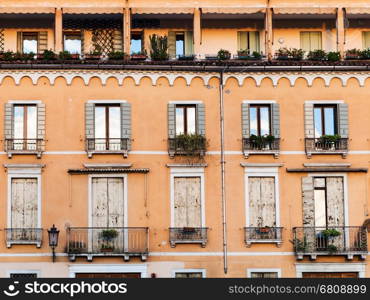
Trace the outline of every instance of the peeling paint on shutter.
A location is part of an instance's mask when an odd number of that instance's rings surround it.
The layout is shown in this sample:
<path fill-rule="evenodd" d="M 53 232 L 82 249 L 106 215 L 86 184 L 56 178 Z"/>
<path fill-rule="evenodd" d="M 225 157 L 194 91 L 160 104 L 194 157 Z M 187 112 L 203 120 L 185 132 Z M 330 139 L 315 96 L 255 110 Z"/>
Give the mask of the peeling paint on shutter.
<path fill-rule="evenodd" d="M 206 132 L 205 131 L 205 105 L 202 103 L 199 104 L 198 103 L 196 108 L 197 114 L 197 133 L 200 135 L 205 136 Z"/>
<path fill-rule="evenodd" d="M 247 103 L 242 103 L 241 107 L 242 115 L 242 137 L 245 138 L 249 138 L 250 136 L 250 129 L 249 110 L 249 104 Z"/>
<path fill-rule="evenodd" d="M 108 225 L 107 220 L 108 201 L 107 186 L 108 182 L 107 178 L 92 178 L 92 227 L 105 227 Z"/>
<path fill-rule="evenodd" d="M 174 226 L 182 228 L 183 227 L 202 227 L 201 216 L 201 189 L 200 187 L 201 181 L 200 177 L 176 177 L 174 180 Z"/>
<path fill-rule="evenodd" d="M 274 138 L 280 138 L 280 111 L 279 104 L 275 103 L 274 102 L 271 106 L 272 110 L 272 135 L 276 137 Z"/>
<path fill-rule="evenodd" d="M 176 58 L 176 32 L 173 31 L 169 31 L 168 34 L 168 50 L 169 58 L 171 59 Z"/>
<path fill-rule="evenodd" d="M 108 178 L 108 192 L 107 190 L 108 196 L 108 227 L 124 227 L 124 203 L 123 198 L 124 200 L 123 193 L 123 178 Z"/>
<path fill-rule="evenodd" d="M 127 138 L 128 140 L 128 150 L 132 149 L 131 148 L 131 104 L 129 103 L 121 103 L 121 138 Z"/>
<path fill-rule="evenodd" d="M 13 137 L 13 104 L 9 103 L 6 103 L 4 106 L 5 113 L 4 124 L 4 133 L 5 139 L 12 139 Z"/>
<path fill-rule="evenodd" d="M 262 227 L 267 226 L 271 227 L 276 226 L 276 214 L 275 191 L 275 182 L 274 178 L 268 177 L 249 177 L 248 180 L 249 202 L 249 227 Z"/>
<path fill-rule="evenodd" d="M 48 32 L 46 31 L 40 31 L 38 35 L 38 53 L 42 53 L 46 50 L 48 50 Z"/>
<path fill-rule="evenodd" d="M 348 110 L 348 104 L 346 103 L 342 103 L 338 105 L 338 111 L 339 131 L 339 135 L 343 138 L 348 138 L 349 132 Z"/>
<path fill-rule="evenodd" d="M 309 177 L 302 177 L 302 191 L 303 213 L 303 224 L 304 226 L 313 227 L 315 226 L 315 217 L 314 196 L 314 192 L 313 177 L 307 176 Z"/>
<path fill-rule="evenodd" d="M 176 116 L 176 108 L 175 104 L 169 103 L 168 106 L 168 138 L 175 138 L 176 134 L 176 120 L 175 122 Z"/>
<path fill-rule="evenodd" d="M 45 127 L 46 115 L 45 104 L 43 103 L 39 103 L 37 106 L 37 138 L 42 140 L 41 143 L 41 150 L 44 151 L 45 149 Z"/>
<path fill-rule="evenodd" d="M 313 104 L 311 103 L 305 102 L 304 107 L 305 133 L 305 137 L 308 138 L 314 138 L 314 113 Z"/>
<path fill-rule="evenodd" d="M 343 178 L 341 177 L 326 177 L 327 191 L 327 218 L 328 226 L 344 226 L 344 199 Z"/>
<path fill-rule="evenodd" d="M 86 139 L 93 139 L 95 135 L 95 126 L 94 122 L 95 108 L 95 104 L 91 103 L 85 103 L 85 131 Z"/>
<path fill-rule="evenodd" d="M 123 51 L 123 47 L 122 32 L 121 30 L 114 30 L 113 35 L 113 50 L 116 51 Z"/>

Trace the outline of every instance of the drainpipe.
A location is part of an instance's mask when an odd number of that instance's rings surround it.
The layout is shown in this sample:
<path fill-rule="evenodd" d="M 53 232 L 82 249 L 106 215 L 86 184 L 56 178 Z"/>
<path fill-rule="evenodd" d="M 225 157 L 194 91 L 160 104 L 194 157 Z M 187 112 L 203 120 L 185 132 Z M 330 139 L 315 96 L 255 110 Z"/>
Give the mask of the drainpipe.
<path fill-rule="evenodd" d="M 220 97 L 219 96 L 220 114 L 220 122 L 221 144 L 221 189 L 222 213 L 222 218 L 223 240 L 223 257 L 224 273 L 227 274 L 228 267 L 227 256 L 227 234 L 226 211 L 226 204 L 225 181 L 225 165 L 224 140 L 224 97 L 223 84 L 224 80 L 223 79 L 224 69 L 220 71 L 219 91 Z"/>

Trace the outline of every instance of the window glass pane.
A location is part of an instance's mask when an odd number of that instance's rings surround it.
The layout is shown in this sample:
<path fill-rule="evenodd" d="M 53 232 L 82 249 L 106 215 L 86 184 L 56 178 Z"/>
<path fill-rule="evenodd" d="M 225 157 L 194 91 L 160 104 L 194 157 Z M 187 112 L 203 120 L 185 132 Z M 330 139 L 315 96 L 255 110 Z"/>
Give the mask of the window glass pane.
<path fill-rule="evenodd" d="M 132 33 L 131 36 L 131 54 L 138 53 L 140 53 L 142 50 L 142 34 L 141 32 L 139 33 Z"/>
<path fill-rule="evenodd" d="M 176 36 L 176 56 L 180 56 L 184 55 L 184 44 L 185 46 L 184 39 L 184 33 L 177 33 Z"/>
<path fill-rule="evenodd" d="M 79 34 L 65 34 L 64 37 L 64 50 L 69 52 L 72 54 L 81 54 L 81 35 Z"/>
<path fill-rule="evenodd" d="M 37 42 L 38 38 L 37 34 L 33 33 L 23 33 L 23 53 L 31 53 L 31 52 L 36 54 L 38 52 L 37 49 Z"/>
<path fill-rule="evenodd" d="M 322 136 L 323 135 L 322 128 L 322 121 L 321 108 L 314 108 L 314 115 L 315 133 L 315 137 L 318 138 Z"/>
<path fill-rule="evenodd" d="M 24 139 L 24 107 L 22 106 L 14 106 L 14 138 Z"/>
<path fill-rule="evenodd" d="M 121 136 L 121 131 L 120 126 L 121 128 L 120 115 L 120 107 L 118 106 L 111 106 L 113 107 L 109 107 L 109 138 L 118 138 L 118 140 Z"/>
<path fill-rule="evenodd" d="M 106 138 L 106 122 L 105 107 L 101 106 L 96 106 L 95 109 L 95 138 Z"/>
<path fill-rule="evenodd" d="M 326 107 L 325 109 L 324 107 L 325 119 L 325 134 L 328 135 L 334 135 L 335 133 L 335 117 L 334 115 L 335 111 L 333 107 Z"/>
<path fill-rule="evenodd" d="M 175 277 L 176 278 L 202 278 L 202 273 L 200 272 L 176 272 Z"/>
<path fill-rule="evenodd" d="M 261 132 L 261 136 L 270 134 L 270 117 L 269 108 L 267 107 L 260 107 L 260 119 L 261 125 L 260 123 Z"/>
<path fill-rule="evenodd" d="M 25 138 L 31 139 L 35 139 L 37 136 L 37 107 L 35 106 L 27 106 L 27 137 Z"/>
<path fill-rule="evenodd" d="M 250 107 L 250 134 L 253 135 L 258 135 L 257 118 L 257 108 L 255 107 Z"/>
<path fill-rule="evenodd" d="M 177 107 L 176 110 L 176 135 L 184 134 L 184 111 L 183 107 Z"/>
<path fill-rule="evenodd" d="M 325 194 L 325 190 L 314 190 L 314 195 L 315 215 L 315 226 L 318 227 L 325 227 L 326 225 L 326 205 Z"/>
<path fill-rule="evenodd" d="M 196 124 L 195 107 L 188 107 L 187 110 L 187 134 L 195 134 L 196 132 Z"/>

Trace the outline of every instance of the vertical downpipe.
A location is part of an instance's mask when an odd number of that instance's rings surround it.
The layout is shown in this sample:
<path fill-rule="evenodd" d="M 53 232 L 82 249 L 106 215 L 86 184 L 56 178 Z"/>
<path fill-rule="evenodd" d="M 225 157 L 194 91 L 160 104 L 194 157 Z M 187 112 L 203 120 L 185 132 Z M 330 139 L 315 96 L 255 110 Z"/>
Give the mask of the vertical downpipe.
<path fill-rule="evenodd" d="M 219 87 L 219 91 L 220 97 L 219 96 L 220 114 L 220 118 L 221 148 L 221 189 L 222 211 L 223 247 L 223 258 L 224 272 L 226 275 L 228 270 L 227 251 L 227 234 L 226 211 L 226 204 L 225 181 L 225 165 L 224 140 L 224 98 L 223 83 L 224 85 L 223 76 L 224 70 L 221 70 L 220 73 Z"/>

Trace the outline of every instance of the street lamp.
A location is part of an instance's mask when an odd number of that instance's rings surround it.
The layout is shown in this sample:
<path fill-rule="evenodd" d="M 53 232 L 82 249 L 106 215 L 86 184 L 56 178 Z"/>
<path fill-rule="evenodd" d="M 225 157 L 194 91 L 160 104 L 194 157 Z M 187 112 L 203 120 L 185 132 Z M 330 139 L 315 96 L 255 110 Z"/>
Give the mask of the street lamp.
<path fill-rule="evenodd" d="M 56 248 L 58 244 L 59 230 L 56 228 L 54 224 L 53 225 L 48 231 L 49 245 L 52 249 L 53 257 L 53 262 L 55 262 L 55 248 Z"/>

